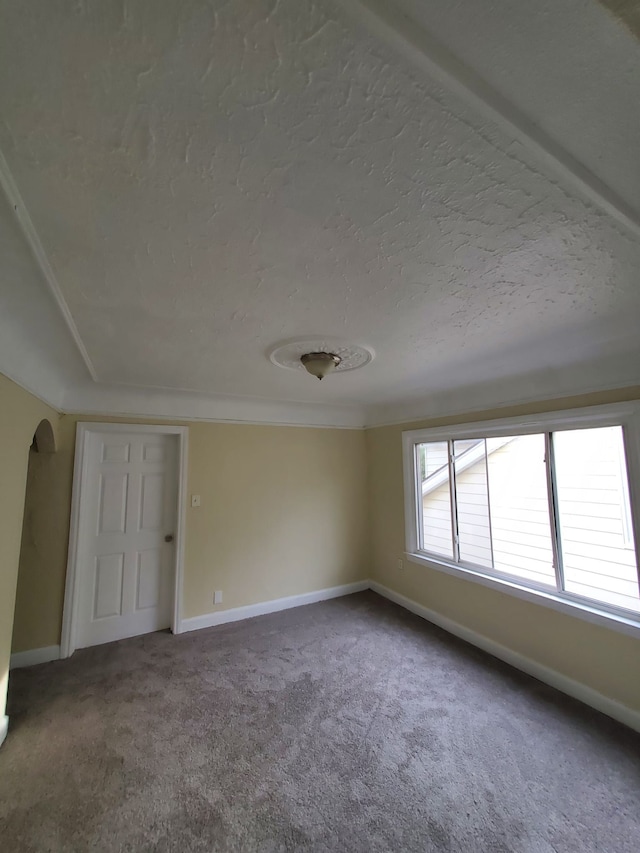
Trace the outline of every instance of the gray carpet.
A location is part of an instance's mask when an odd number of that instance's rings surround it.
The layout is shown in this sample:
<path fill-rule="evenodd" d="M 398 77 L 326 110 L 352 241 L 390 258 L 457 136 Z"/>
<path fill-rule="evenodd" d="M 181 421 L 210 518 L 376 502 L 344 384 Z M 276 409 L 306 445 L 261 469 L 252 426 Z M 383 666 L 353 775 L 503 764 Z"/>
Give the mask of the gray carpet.
<path fill-rule="evenodd" d="M 0 847 L 4 853 L 23 851 L 363 851 L 446 851 L 506 853 L 637 853 L 640 849 L 640 739 L 636 734 L 468 646 L 369 592 L 177 637 L 164 632 L 78 652 L 70 659 L 12 673 L 10 695 L 11 734 L 0 752 Z"/>

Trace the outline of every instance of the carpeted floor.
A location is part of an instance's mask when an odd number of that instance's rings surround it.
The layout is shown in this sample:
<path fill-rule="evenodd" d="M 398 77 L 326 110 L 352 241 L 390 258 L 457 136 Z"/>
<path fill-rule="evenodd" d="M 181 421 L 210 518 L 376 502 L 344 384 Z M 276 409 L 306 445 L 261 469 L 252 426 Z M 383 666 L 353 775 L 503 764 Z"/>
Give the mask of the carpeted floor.
<path fill-rule="evenodd" d="M 163 632 L 77 652 L 71 659 L 11 673 L 10 734 L 0 752 L 0 847 L 4 853 L 24 851 L 320 851 L 459 851 L 463 853 L 637 853 L 640 849 L 640 736 L 500 663 L 369 592 L 177 637 Z"/>

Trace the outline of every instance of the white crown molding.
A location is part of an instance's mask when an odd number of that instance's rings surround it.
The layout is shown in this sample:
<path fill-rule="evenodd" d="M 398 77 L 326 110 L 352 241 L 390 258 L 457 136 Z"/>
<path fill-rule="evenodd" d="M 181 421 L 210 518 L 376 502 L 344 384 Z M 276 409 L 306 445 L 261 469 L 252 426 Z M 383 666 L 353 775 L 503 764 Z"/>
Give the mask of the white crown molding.
<path fill-rule="evenodd" d="M 98 381 L 96 372 L 76 326 L 70 311 L 65 301 L 53 270 L 43 247 L 36 229 L 3 154 L 0 149 L 0 184 L 14 212 L 18 222 L 46 283 L 59 309 L 78 350 L 93 381 Z"/>
<path fill-rule="evenodd" d="M 186 392 L 94 384 L 65 389 L 57 386 L 47 385 L 43 394 L 40 382 L 32 385 L 10 371 L 2 370 L 7 377 L 58 412 L 72 415 L 143 418 L 191 422 L 207 422 L 346 429 L 372 429 L 443 418 L 463 417 L 496 409 L 503 409 L 515 406 L 552 402 L 574 396 L 619 390 L 640 385 L 640 379 L 585 385 L 569 386 L 565 391 L 536 390 L 529 394 L 508 393 L 523 385 L 514 382 L 490 389 L 479 386 L 477 394 L 471 395 L 464 390 L 434 396 L 415 403 L 373 407 L 324 405 L 319 404 L 273 401 L 255 398 L 227 397 Z"/>
<path fill-rule="evenodd" d="M 560 389 L 556 383 L 516 379 L 439 393 L 412 403 L 372 406 L 327 405 L 314 403 L 271 401 L 260 398 L 221 396 L 164 389 L 140 388 L 132 386 L 111 386 L 89 382 L 65 388 L 55 383 L 24 381 L 24 371 L 19 375 L 3 368 L 2 373 L 21 387 L 61 413 L 86 416 L 127 417 L 192 422 L 207 422 L 346 429 L 370 429 L 444 418 L 463 417 L 492 410 L 564 400 L 569 397 L 620 390 L 640 385 L 640 376 L 632 374 L 623 380 L 586 383 L 580 380 L 588 371 L 575 370 Z"/>
<path fill-rule="evenodd" d="M 347 429 L 360 429 L 364 427 L 365 412 L 363 407 L 314 403 L 271 401 L 259 398 L 208 395 L 188 392 L 86 383 L 86 385 L 68 389 L 64 396 L 63 409 L 66 414 L 97 415 L 120 417 L 158 418 L 179 421 L 197 421 Z"/>
<path fill-rule="evenodd" d="M 6 377 L 18 386 L 49 407 L 62 414 L 62 402 L 65 391 L 64 386 L 55 381 L 47 382 L 39 370 L 32 376 L 28 374 L 26 380 L 24 368 L 17 373 L 12 369 L 13 365 L 5 366 L 2 358 L 3 354 L 0 350 L 0 362 L 2 366 L 0 373 Z"/>
<path fill-rule="evenodd" d="M 600 381 L 584 382 L 584 376 L 592 374 L 583 368 L 554 372 L 555 377 L 561 374 L 562 382 L 549 382 L 547 376 L 522 377 L 434 394 L 429 398 L 407 404 L 371 406 L 366 408 L 365 429 L 393 426 L 428 420 L 462 417 L 495 409 L 504 409 L 516 406 L 550 403 L 572 397 L 613 391 L 640 386 L 640 375 L 634 365 L 630 364 L 630 370 L 613 373 L 609 381 L 604 374 Z"/>
<path fill-rule="evenodd" d="M 471 104 L 483 114 L 510 133 L 559 175 L 568 180 L 585 198 L 610 215 L 635 235 L 640 234 L 640 214 L 632 208 L 613 190 L 553 139 L 456 56 L 430 33 L 387 0 L 349 0 L 343 5 L 374 34 L 393 47 L 439 82 Z"/>

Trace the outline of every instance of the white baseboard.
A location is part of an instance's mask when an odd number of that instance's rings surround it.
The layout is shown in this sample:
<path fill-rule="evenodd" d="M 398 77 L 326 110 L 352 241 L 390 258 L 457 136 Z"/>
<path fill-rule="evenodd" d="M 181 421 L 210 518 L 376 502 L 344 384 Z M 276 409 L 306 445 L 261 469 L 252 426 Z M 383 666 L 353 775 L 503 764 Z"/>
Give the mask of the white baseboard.
<path fill-rule="evenodd" d="M 369 586 L 373 591 L 453 634 L 524 672 L 639 732 L 640 732 L 640 713 L 596 691 L 591 688 L 504 646 L 436 612 L 431 610 L 375 581 L 370 581 Z"/>
<path fill-rule="evenodd" d="M 306 605 L 363 591 L 370 587 L 369 579 L 357 582 L 306 593 L 219 611 L 181 620 L 179 633 L 182 633 L 250 618 L 300 606 Z"/>
<path fill-rule="evenodd" d="M 24 668 L 38 664 L 60 659 L 60 645 L 44 647 L 15 653 L 11 655 L 10 664 L 10 669 Z"/>
<path fill-rule="evenodd" d="M 182 620 L 179 633 L 187 632 L 246 619 L 343 596 L 370 589 L 430 622 L 511 665 L 635 730 L 640 732 L 640 713 L 596 691 L 591 688 L 502 645 L 454 621 L 375 581 L 363 580 L 357 582 L 306 593 L 210 613 Z M 60 659 L 60 646 L 52 646 L 11 654 L 11 670 Z M 6 736 L 8 728 L 8 716 L 0 717 L 0 745 Z"/>

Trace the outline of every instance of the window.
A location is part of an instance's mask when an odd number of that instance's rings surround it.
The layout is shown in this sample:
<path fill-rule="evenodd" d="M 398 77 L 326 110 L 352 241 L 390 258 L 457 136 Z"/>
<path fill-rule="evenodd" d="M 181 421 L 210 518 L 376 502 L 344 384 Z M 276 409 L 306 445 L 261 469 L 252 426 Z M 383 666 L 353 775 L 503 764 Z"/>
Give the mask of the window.
<path fill-rule="evenodd" d="M 630 472 L 638 470 L 639 416 L 635 405 L 537 416 L 528 422 L 513 419 L 404 433 L 407 536 L 408 556 L 419 562 L 519 590 L 544 599 L 640 623 L 640 589 L 634 535 L 633 488 L 629 488 Z"/>

